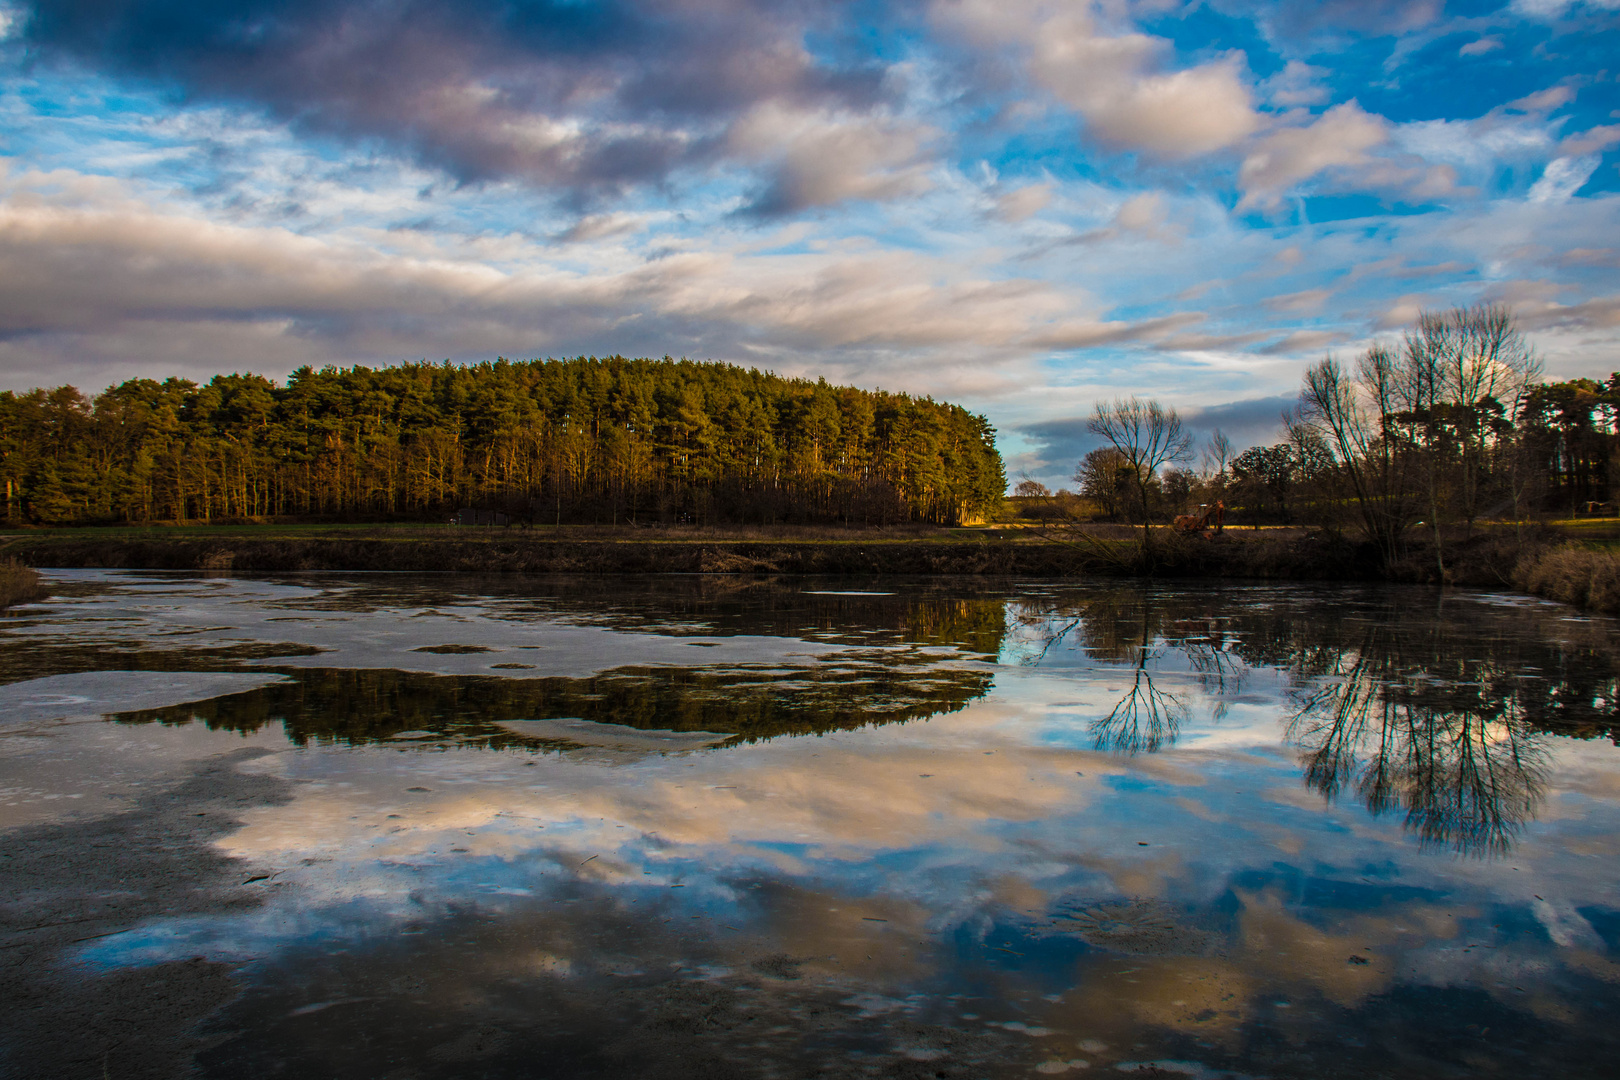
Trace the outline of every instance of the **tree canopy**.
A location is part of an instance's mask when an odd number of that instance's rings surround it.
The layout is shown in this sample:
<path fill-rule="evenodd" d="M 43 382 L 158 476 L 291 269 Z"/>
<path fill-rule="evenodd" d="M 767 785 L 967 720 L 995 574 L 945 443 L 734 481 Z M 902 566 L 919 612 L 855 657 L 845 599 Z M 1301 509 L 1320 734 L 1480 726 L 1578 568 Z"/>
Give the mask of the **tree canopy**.
<path fill-rule="evenodd" d="M 90 398 L 71 387 L 0 393 L 0 467 L 8 523 L 62 524 L 298 517 L 358 520 L 441 520 L 461 507 L 487 508 L 533 522 L 849 523 L 956 522 L 995 506 L 1006 484 L 988 420 L 961 407 L 903 394 L 835 386 L 712 362 L 584 357 L 562 360 L 299 369 L 283 385 L 253 374 L 218 375 L 202 385 L 183 379 L 132 379 Z"/>

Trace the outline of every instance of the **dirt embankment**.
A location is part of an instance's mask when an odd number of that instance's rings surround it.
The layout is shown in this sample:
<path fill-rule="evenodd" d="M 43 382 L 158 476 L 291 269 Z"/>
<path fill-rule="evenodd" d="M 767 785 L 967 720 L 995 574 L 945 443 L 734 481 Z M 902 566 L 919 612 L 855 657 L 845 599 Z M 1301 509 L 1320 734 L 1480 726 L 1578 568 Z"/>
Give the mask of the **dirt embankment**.
<path fill-rule="evenodd" d="M 332 537 L 126 537 L 58 533 L 15 536 L 0 545 L 0 554 L 42 567 L 275 572 L 320 570 L 511 573 L 687 573 L 868 574 L 1073 577 L 1152 572 L 1168 575 L 1339 578 L 1363 576 L 1365 560 L 1341 543 L 1311 536 L 1264 539 L 1187 540 L 1169 537 L 1145 560 L 1135 540 L 1095 537 L 1079 540 L 995 537 L 939 540 L 720 540 L 708 541 L 532 539 L 520 536 L 467 539 Z"/>
<path fill-rule="evenodd" d="M 698 542 L 496 539 L 243 538 L 80 538 L 57 536 L 11 539 L 2 551 L 35 566 L 265 572 L 314 570 L 517 573 L 731 573 L 1065 574 L 1073 562 L 1062 549 L 1039 544 L 950 542 Z"/>

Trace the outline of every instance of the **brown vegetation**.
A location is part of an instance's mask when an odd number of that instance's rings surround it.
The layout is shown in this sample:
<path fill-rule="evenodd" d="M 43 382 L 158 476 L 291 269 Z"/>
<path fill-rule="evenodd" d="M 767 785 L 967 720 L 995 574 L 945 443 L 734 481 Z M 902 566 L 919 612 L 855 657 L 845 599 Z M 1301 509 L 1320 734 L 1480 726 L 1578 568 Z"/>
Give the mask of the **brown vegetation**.
<path fill-rule="evenodd" d="M 1620 556 L 1610 552 L 1566 546 L 1531 553 L 1522 558 L 1514 572 L 1514 583 L 1525 591 L 1597 612 L 1620 613 Z"/>
<path fill-rule="evenodd" d="M 49 593 L 42 585 L 38 572 L 14 558 L 0 559 L 0 610 L 15 605 L 33 602 L 43 598 Z"/>

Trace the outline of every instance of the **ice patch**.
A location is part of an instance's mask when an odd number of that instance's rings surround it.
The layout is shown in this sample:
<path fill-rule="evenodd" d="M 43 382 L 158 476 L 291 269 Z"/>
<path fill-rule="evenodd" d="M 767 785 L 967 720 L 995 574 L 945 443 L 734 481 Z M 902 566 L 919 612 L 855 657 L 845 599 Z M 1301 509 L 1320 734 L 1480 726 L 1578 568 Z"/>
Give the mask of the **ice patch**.
<path fill-rule="evenodd" d="M 111 714 L 158 709 L 251 691 L 288 680 L 284 675 L 265 673 L 103 671 L 57 675 L 0 686 L 0 724 L 80 717 L 98 717 Z"/>

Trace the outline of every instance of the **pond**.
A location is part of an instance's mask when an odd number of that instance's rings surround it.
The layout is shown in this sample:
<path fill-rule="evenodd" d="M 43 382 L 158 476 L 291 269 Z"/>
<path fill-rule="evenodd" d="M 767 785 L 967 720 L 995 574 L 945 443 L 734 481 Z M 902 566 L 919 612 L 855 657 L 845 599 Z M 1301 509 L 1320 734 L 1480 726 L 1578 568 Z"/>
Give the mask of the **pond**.
<path fill-rule="evenodd" d="M 978 1077 L 1076 1075 L 1339 1077 L 1611 1076 L 1620 1001 L 1620 637 L 1616 623 L 1514 595 L 1410 588 L 935 579 L 539 578 L 324 574 L 265 577 L 53 570 L 54 599 L 0 620 L 0 1034 L 4 1075 L 399 1077 Z"/>

